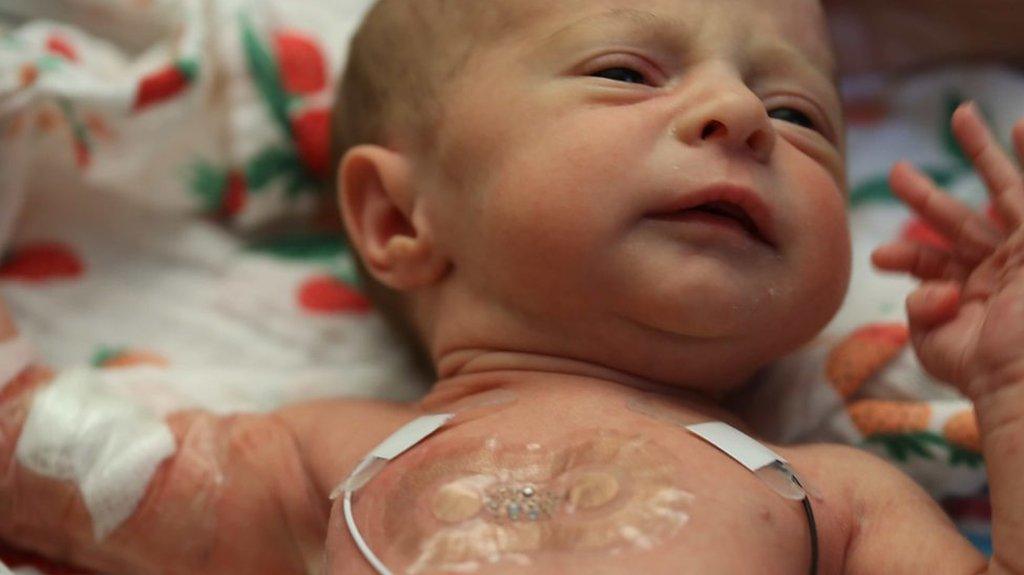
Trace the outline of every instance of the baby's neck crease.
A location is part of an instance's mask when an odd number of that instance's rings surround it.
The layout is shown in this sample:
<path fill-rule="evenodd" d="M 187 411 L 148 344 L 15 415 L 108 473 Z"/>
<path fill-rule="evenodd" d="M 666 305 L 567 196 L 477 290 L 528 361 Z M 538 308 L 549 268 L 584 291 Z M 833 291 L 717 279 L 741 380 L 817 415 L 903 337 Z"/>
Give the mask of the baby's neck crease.
<path fill-rule="evenodd" d="M 563 376 L 575 379 L 589 379 L 627 389 L 653 394 L 710 412 L 722 412 L 721 397 L 638 377 L 632 374 L 590 362 L 541 354 L 475 349 L 465 349 L 448 354 L 437 362 L 439 379 L 422 404 L 424 408 L 432 411 L 470 396 L 498 389 L 508 389 L 519 387 L 518 383 L 537 378 L 549 378 L 553 376 Z"/>

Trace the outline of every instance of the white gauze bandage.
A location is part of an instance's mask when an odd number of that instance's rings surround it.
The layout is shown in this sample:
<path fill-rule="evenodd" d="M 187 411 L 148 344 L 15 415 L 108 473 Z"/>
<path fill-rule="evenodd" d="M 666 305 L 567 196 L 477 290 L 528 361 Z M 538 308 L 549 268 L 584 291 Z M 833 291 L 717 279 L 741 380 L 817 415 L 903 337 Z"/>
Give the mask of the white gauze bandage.
<path fill-rule="evenodd" d="M 105 386 L 95 371 L 90 369 L 75 369 L 60 374 L 51 384 L 36 395 L 25 423 L 16 450 L 17 461 L 30 470 L 47 477 L 76 482 L 93 522 L 93 531 L 97 541 L 105 538 L 134 512 L 159 464 L 176 451 L 175 439 L 168 425 L 157 414 Z"/>

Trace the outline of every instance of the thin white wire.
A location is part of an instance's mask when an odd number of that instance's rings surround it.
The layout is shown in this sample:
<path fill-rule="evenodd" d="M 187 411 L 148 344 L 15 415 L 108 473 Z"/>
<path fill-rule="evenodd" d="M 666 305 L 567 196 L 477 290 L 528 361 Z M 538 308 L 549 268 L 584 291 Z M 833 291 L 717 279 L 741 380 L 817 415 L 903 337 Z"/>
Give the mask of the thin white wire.
<path fill-rule="evenodd" d="M 381 575 L 392 575 L 392 573 L 373 552 L 363 538 L 356 525 L 352 510 L 352 498 L 353 492 L 346 490 L 344 494 L 343 505 L 343 511 L 346 523 L 350 534 L 357 547 L 374 569 Z"/>

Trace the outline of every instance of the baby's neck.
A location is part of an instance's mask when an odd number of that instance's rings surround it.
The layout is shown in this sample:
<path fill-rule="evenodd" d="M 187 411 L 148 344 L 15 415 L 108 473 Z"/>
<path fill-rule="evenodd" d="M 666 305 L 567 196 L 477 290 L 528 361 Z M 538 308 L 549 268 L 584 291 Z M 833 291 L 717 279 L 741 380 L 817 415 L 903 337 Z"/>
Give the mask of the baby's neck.
<path fill-rule="evenodd" d="M 451 354 L 438 364 L 439 380 L 422 402 L 424 409 L 433 413 L 474 404 L 475 399 L 493 395 L 500 390 L 507 393 L 507 397 L 535 398 L 548 392 L 564 391 L 571 387 L 576 393 L 596 393 L 622 396 L 624 410 L 632 399 L 644 398 L 679 413 L 681 417 L 688 419 L 712 419 L 724 421 L 738 427 L 746 427 L 741 420 L 722 405 L 722 399 L 699 391 L 669 386 L 601 365 L 559 357 L 515 352 L 471 350 Z"/>

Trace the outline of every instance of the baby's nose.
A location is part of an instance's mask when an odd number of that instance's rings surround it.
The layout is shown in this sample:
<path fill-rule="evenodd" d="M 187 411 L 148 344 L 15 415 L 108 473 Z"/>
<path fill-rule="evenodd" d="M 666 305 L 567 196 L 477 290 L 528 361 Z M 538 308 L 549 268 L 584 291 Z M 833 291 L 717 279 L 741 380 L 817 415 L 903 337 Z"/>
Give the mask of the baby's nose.
<path fill-rule="evenodd" d="M 679 116 L 674 130 L 677 138 L 684 143 L 696 147 L 710 143 L 716 143 L 729 149 L 752 154 L 759 162 L 768 163 L 774 149 L 776 135 L 764 105 L 758 96 L 751 91 L 741 81 L 735 80 L 724 85 L 705 91 L 705 96 L 695 103 L 691 102 Z"/>

